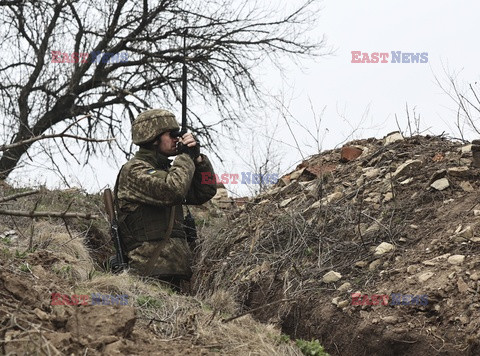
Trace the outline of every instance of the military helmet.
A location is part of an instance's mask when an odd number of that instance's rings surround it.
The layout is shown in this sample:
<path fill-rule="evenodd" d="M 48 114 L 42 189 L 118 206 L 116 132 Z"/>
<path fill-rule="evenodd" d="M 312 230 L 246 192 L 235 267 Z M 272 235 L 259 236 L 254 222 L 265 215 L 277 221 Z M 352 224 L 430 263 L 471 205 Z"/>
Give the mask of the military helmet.
<path fill-rule="evenodd" d="M 164 132 L 176 130 L 181 130 L 175 118 L 174 114 L 166 110 L 160 109 L 151 109 L 153 110 L 148 110 L 139 114 L 132 124 L 132 140 L 134 144 L 138 145 L 146 143 L 151 141 Z"/>

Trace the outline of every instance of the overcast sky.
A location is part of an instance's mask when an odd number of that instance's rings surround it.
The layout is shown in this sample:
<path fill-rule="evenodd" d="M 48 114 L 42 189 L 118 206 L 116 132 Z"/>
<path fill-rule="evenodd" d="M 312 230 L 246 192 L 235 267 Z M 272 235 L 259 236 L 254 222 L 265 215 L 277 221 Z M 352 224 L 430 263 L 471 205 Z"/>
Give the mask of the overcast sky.
<path fill-rule="evenodd" d="M 379 137 L 398 129 L 395 119 L 396 113 L 402 129 L 406 129 L 405 103 L 421 117 L 421 130 L 431 128 L 427 133 L 439 134 L 445 131 L 456 137 L 460 135 L 455 130 L 455 104 L 436 83 L 435 76 L 446 84 L 448 78 L 447 73 L 456 74 L 460 86 L 480 81 L 480 55 L 479 26 L 480 2 L 474 1 L 414 0 L 394 1 L 366 0 L 361 2 L 352 0 L 344 1 L 324 0 L 322 11 L 318 13 L 319 24 L 312 36 L 320 38 L 325 34 L 328 47 L 334 50 L 334 54 L 311 61 L 304 61 L 302 70 L 294 65 L 289 65 L 283 81 L 274 69 L 257 73 L 270 92 L 283 94 L 283 103 L 293 116 L 311 130 L 314 126 L 314 111 L 318 118 L 324 107 L 321 126 L 321 141 L 323 149 L 330 149 L 342 143 L 345 139 Z M 301 161 L 302 157 L 284 120 L 272 110 L 268 110 L 256 119 L 279 125 L 275 135 L 280 173 L 287 173 L 290 168 Z M 93 170 L 87 167 L 72 167 L 67 176 L 72 182 L 94 192 L 115 181 L 117 167 L 106 167 L 104 162 L 98 162 Z M 215 160 L 215 167 L 218 173 L 238 173 L 248 170 L 249 155 L 245 149 L 240 151 L 227 142 L 222 142 L 225 159 L 224 165 Z M 352 51 L 389 53 L 388 63 L 352 63 Z M 414 53 L 428 53 L 428 63 L 391 63 L 391 51 Z M 314 142 L 305 130 L 297 126 L 293 128 L 304 157 L 316 153 Z M 54 187 L 58 184 L 54 175 L 40 173 L 29 181 L 37 184 L 48 178 L 49 186 Z M 229 185 L 230 189 L 240 194 L 248 191 L 246 187 Z M 14 175 L 26 182 L 24 171 L 20 170 Z M 251 139 L 247 133 L 243 142 L 247 147 Z M 469 139 L 476 138 L 470 133 Z"/>

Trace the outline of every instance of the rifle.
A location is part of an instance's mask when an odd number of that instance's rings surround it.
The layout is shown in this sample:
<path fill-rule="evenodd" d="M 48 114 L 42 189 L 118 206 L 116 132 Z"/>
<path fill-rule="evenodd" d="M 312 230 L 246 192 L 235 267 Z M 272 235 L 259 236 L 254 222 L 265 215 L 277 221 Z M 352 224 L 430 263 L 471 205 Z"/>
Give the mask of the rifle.
<path fill-rule="evenodd" d="M 104 199 L 105 207 L 107 214 L 109 218 L 110 226 L 110 232 L 115 248 L 116 252 L 116 256 L 110 259 L 112 272 L 116 273 L 120 272 L 128 267 L 127 259 L 124 253 L 120 236 L 118 230 L 118 224 L 114 208 L 112 194 L 111 190 L 107 188 L 104 192 Z"/>

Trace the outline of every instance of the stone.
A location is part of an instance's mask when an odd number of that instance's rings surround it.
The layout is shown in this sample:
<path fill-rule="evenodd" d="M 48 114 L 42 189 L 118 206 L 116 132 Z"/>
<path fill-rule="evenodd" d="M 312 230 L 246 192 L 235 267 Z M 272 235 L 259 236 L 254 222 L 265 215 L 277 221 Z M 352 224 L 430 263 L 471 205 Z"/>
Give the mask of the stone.
<path fill-rule="evenodd" d="M 341 298 L 339 297 L 334 297 L 331 302 L 333 304 L 337 306 L 339 301 Z"/>
<path fill-rule="evenodd" d="M 470 182 L 466 181 L 463 181 L 459 183 L 460 188 L 464 191 L 467 192 L 474 192 L 475 190 L 473 186 L 472 186 Z"/>
<path fill-rule="evenodd" d="M 471 226 L 467 226 L 466 228 L 458 232 L 457 235 L 458 235 L 466 239 L 470 239 L 474 237 L 474 231 L 472 227 Z"/>
<path fill-rule="evenodd" d="M 340 301 L 337 306 L 340 308 L 344 308 L 348 306 L 350 303 L 350 301 L 346 300 L 342 300 L 344 301 Z"/>
<path fill-rule="evenodd" d="M 468 285 L 466 283 L 462 278 L 463 277 L 459 277 L 458 281 L 457 282 L 457 286 L 460 293 L 466 293 L 469 289 Z"/>
<path fill-rule="evenodd" d="M 417 266 L 412 265 L 408 267 L 407 268 L 407 273 L 411 274 L 415 274 L 417 272 L 418 268 Z"/>
<path fill-rule="evenodd" d="M 460 167 L 452 167 L 447 170 L 449 176 L 451 176 L 461 178 L 465 178 L 469 177 L 470 173 L 470 169 L 466 166 L 462 166 Z"/>
<path fill-rule="evenodd" d="M 304 167 L 300 169 L 291 173 L 290 175 L 290 179 L 291 181 L 294 180 L 298 179 L 301 176 L 305 169 L 305 167 Z"/>
<path fill-rule="evenodd" d="M 373 271 L 378 268 L 381 264 L 383 262 L 379 259 L 374 261 L 369 265 L 369 270 L 372 271 Z"/>
<path fill-rule="evenodd" d="M 398 141 L 403 141 L 404 139 L 403 135 L 399 132 L 397 131 L 389 134 L 384 138 L 384 144 L 385 146 Z"/>
<path fill-rule="evenodd" d="M 375 248 L 375 252 L 374 255 L 376 256 L 380 256 L 386 253 L 393 251 L 395 248 L 395 246 L 391 244 L 386 242 L 383 242 Z"/>
<path fill-rule="evenodd" d="M 351 289 L 351 283 L 347 282 L 343 284 L 338 288 L 338 291 L 345 292 Z"/>
<path fill-rule="evenodd" d="M 418 168 L 422 166 L 422 161 L 420 160 L 412 160 L 410 159 L 405 162 L 399 166 L 398 166 L 396 170 L 392 175 L 395 178 L 399 178 L 405 176 L 406 176 Z"/>
<path fill-rule="evenodd" d="M 425 282 L 429 279 L 435 274 L 431 272 L 426 272 L 421 274 L 417 277 L 417 278 L 420 283 L 424 283 Z"/>
<path fill-rule="evenodd" d="M 437 180 L 438 180 L 445 177 L 447 173 L 447 170 L 445 169 L 440 169 L 433 173 L 429 180 L 429 182 L 428 184 L 430 185 Z"/>
<path fill-rule="evenodd" d="M 324 283 L 332 283 L 336 282 L 342 278 L 342 275 L 339 273 L 334 271 L 330 271 L 324 275 L 322 279 Z"/>
<path fill-rule="evenodd" d="M 472 144 L 471 144 L 461 147 L 461 152 L 464 153 L 468 153 L 472 151 Z"/>
<path fill-rule="evenodd" d="M 406 179 L 400 182 L 399 184 L 402 185 L 407 185 L 411 183 L 414 179 L 413 178 L 409 178 L 407 179 Z"/>
<path fill-rule="evenodd" d="M 382 321 L 383 321 L 388 324 L 393 324 L 397 323 L 397 317 L 393 316 L 391 316 L 381 317 Z"/>
<path fill-rule="evenodd" d="M 437 180 L 429 186 L 439 191 L 442 191 L 446 189 L 450 186 L 449 182 L 447 178 L 442 178 L 438 180 Z"/>
<path fill-rule="evenodd" d="M 49 320 L 49 314 L 37 308 L 35 308 L 33 312 L 40 320 L 44 321 Z"/>
<path fill-rule="evenodd" d="M 365 261 L 359 261 L 355 263 L 355 267 L 362 268 L 366 267 L 369 264 Z"/>
<path fill-rule="evenodd" d="M 342 162 L 347 162 L 352 161 L 358 158 L 364 152 L 360 148 L 352 146 L 343 146 L 340 153 Z"/>
<path fill-rule="evenodd" d="M 474 281 L 478 281 L 480 278 L 480 274 L 478 272 L 474 272 L 476 273 L 471 274 L 469 278 Z"/>
<path fill-rule="evenodd" d="M 391 202 L 389 201 L 393 200 L 393 194 L 390 192 L 389 192 L 385 194 L 383 201 L 384 203 Z"/>
<path fill-rule="evenodd" d="M 448 258 L 448 263 L 452 264 L 453 265 L 459 265 L 463 263 L 465 259 L 465 256 L 463 255 L 453 255 Z"/>
<path fill-rule="evenodd" d="M 376 168 L 374 168 L 368 167 L 365 172 L 364 175 L 365 178 L 369 179 L 373 179 L 380 175 L 380 169 Z"/>
<path fill-rule="evenodd" d="M 480 216 L 480 210 L 473 210 L 474 216 Z"/>

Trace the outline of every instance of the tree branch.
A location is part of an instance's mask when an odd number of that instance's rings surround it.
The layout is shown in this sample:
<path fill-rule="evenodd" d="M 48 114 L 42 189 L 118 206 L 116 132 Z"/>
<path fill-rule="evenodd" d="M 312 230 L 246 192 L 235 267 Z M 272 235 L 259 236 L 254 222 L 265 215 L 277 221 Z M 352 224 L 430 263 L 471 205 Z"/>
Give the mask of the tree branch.
<path fill-rule="evenodd" d="M 39 212 L 33 211 L 29 212 L 25 211 L 9 210 L 0 209 L 0 215 L 9 215 L 13 216 L 32 217 L 30 218 L 39 217 L 48 217 L 63 218 L 61 219 L 68 218 L 81 218 L 89 220 L 94 219 L 99 219 L 101 216 L 89 213 L 85 214 L 86 213 L 64 212 Z"/>

